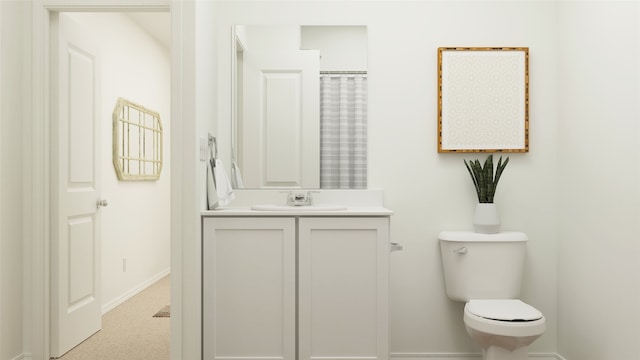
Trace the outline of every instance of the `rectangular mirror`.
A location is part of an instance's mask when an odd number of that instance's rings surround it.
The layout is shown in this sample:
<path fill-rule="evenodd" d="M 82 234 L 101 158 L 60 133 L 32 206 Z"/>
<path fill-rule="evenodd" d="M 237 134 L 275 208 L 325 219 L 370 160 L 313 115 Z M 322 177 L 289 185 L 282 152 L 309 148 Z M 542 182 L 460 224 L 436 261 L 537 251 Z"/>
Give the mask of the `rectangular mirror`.
<path fill-rule="evenodd" d="M 481 47 L 440 47 L 438 51 L 438 152 L 528 152 L 528 48 L 524 47 L 511 48 Z"/>
<path fill-rule="evenodd" d="M 237 189 L 365 189 L 367 185 L 367 30 L 365 26 L 238 25 L 233 28 L 232 54 L 234 58 L 232 62 L 232 158 L 231 171 L 232 185 Z"/>

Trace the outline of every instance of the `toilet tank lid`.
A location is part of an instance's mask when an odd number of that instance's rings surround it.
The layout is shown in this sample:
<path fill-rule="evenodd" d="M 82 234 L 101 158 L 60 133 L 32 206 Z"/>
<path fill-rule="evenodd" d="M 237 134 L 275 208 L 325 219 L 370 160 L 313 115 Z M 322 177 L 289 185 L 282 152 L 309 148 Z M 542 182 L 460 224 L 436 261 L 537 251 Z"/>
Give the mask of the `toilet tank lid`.
<path fill-rule="evenodd" d="M 502 232 L 494 234 L 486 234 L 467 231 L 443 231 L 438 234 L 438 239 L 446 241 L 459 242 L 512 242 L 527 241 L 528 239 L 527 234 L 520 232 Z"/>
<path fill-rule="evenodd" d="M 471 299 L 466 306 L 468 311 L 477 316 L 489 319 L 503 321 L 532 321 L 540 319 L 543 317 L 542 313 L 532 306 L 517 299 Z"/>

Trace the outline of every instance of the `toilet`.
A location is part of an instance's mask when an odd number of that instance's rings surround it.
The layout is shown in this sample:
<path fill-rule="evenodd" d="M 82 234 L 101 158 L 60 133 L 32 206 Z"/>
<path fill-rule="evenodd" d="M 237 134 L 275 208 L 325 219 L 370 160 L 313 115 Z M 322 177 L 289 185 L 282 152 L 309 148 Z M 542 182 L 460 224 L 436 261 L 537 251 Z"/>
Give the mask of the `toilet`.
<path fill-rule="evenodd" d="M 446 293 L 451 300 L 465 302 L 463 318 L 466 329 L 472 339 L 482 348 L 484 360 L 527 360 L 529 345 L 543 334 L 546 328 L 544 315 L 535 308 L 519 299 L 525 256 L 527 238 L 526 234 L 519 232 L 504 232 L 493 234 L 485 234 L 462 231 L 443 231 L 438 235 L 441 251 Z"/>

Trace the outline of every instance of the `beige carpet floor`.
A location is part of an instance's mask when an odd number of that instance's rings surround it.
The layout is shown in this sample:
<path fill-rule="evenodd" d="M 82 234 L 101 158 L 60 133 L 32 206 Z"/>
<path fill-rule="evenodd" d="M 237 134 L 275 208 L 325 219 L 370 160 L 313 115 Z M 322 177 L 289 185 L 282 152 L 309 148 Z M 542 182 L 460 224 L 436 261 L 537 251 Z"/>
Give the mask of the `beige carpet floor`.
<path fill-rule="evenodd" d="M 59 359 L 66 360 L 168 360 L 170 356 L 170 317 L 152 317 L 160 310 L 170 303 L 170 277 L 167 276 L 119 306 L 105 314 L 102 319 L 102 330 L 97 333 L 64 355 Z"/>

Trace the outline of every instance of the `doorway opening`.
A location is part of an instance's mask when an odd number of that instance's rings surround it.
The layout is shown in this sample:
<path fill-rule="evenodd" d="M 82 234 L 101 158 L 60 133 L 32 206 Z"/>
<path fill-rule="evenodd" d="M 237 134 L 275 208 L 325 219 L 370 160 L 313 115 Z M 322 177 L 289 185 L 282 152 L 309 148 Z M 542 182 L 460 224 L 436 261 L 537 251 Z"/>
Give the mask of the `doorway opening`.
<path fill-rule="evenodd" d="M 58 231 L 52 231 L 51 296 L 51 357 L 61 357 L 96 331 L 84 330 L 85 334 L 75 334 L 76 340 L 61 339 L 69 331 L 61 331 L 59 313 L 70 312 L 93 300 L 98 303 L 100 317 L 157 283 L 167 282 L 170 270 L 170 159 L 169 129 L 171 94 L 170 16 L 168 12 L 141 13 L 117 12 L 85 13 L 81 12 L 65 13 L 51 13 L 51 33 L 57 40 L 52 43 L 51 70 L 52 95 L 51 100 L 52 142 L 52 222 Z M 118 97 L 124 97 L 156 110 L 163 122 L 164 165 L 160 178 L 154 181 L 118 181 L 112 162 L 113 132 L 112 112 Z M 62 178 L 69 174 L 81 186 L 96 184 L 99 206 L 88 216 L 66 214 L 70 201 L 63 200 Z M 86 152 L 72 150 L 88 146 L 89 139 L 95 140 L 94 157 L 87 163 L 88 156 L 74 156 Z M 91 321 L 84 316 L 67 324 L 72 329 L 82 328 L 80 321 Z M 95 115 L 93 126 L 85 124 L 83 114 Z M 90 95 L 76 89 L 81 86 L 96 91 Z M 86 234 L 94 239 L 90 246 L 82 240 Z M 62 21 L 74 23 L 63 31 Z M 98 171 L 75 172 L 95 166 Z M 79 165 L 62 164 L 73 158 Z M 87 261 L 87 253 L 96 257 L 95 262 Z M 61 293 L 67 293 L 68 301 L 60 301 Z M 71 254 L 68 259 L 61 259 L 60 253 Z M 149 308 L 152 315 L 159 309 Z M 165 286 L 163 291 L 169 292 L 169 286 Z M 64 156 L 64 150 L 73 156 Z M 61 41 L 64 32 L 65 46 Z M 84 276 L 92 271 L 94 276 Z"/>

